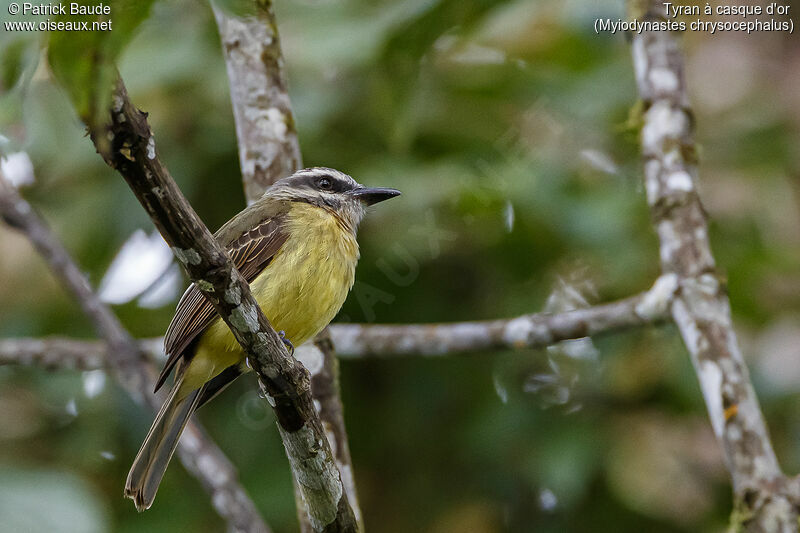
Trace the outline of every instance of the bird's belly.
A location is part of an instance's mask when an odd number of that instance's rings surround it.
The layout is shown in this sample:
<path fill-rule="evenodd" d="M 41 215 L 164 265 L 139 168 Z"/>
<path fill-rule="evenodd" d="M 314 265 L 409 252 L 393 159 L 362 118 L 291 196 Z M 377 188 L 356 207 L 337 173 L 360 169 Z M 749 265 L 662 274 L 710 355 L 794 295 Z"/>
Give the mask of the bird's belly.
<path fill-rule="evenodd" d="M 250 283 L 251 291 L 275 330 L 284 332 L 286 338 L 297 347 L 324 328 L 335 316 L 344 302 L 354 280 L 355 268 L 358 257 L 358 249 L 354 238 L 343 239 L 340 235 L 322 232 L 307 239 L 289 239 L 261 274 Z M 225 323 L 219 317 L 207 329 L 199 339 L 186 376 L 195 388 L 216 375 L 229 366 L 241 363 L 244 358 L 244 352 Z"/>
<path fill-rule="evenodd" d="M 343 304 L 354 280 L 355 261 L 324 247 L 314 248 L 305 244 L 300 250 L 288 251 L 278 254 L 262 276 L 253 281 L 251 287 L 274 329 L 284 332 L 287 339 L 298 346 L 320 331 L 332 320 Z"/>

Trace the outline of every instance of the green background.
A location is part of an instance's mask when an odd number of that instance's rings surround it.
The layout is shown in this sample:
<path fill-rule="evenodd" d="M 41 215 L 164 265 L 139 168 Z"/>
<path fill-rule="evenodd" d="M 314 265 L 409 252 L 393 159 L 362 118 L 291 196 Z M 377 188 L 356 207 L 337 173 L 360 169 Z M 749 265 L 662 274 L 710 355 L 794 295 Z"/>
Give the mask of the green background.
<path fill-rule="evenodd" d="M 276 7 L 305 164 L 338 167 L 366 185 L 398 187 L 405 195 L 373 209 L 360 230 L 362 254 L 354 290 L 336 321 L 417 323 L 509 317 L 561 306 L 575 292 L 590 304 L 621 298 L 648 288 L 658 275 L 658 252 L 641 181 L 634 79 L 627 36 L 594 34 L 594 19 L 624 17 L 624 3 L 586 0 L 492 1 L 469 0 L 343 1 L 278 1 Z M 731 506 L 729 483 L 690 362 L 673 326 L 649 327 L 556 349 L 482 353 L 432 359 L 346 360 L 341 363 L 343 397 L 359 497 L 369 532 L 613 531 L 724 531 Z M 699 188 L 709 214 L 712 246 L 728 285 L 738 334 L 782 464 L 790 474 L 800 469 L 798 394 L 800 387 L 800 92 L 800 45 L 793 34 L 684 34 L 689 91 L 696 115 L 701 159 Z M 85 374 L 5 366 L 0 371 L 0 522 L 20 531 L 219 531 L 225 529 L 199 484 L 174 461 L 152 509 L 140 515 L 121 494 L 125 475 L 153 417 L 110 381 L 94 398 L 85 394 Z M 200 216 L 214 230 L 244 206 L 225 66 L 211 10 L 206 4 L 183 0 L 157 3 L 121 55 L 118 65 L 134 102 L 149 113 L 161 156 Z M 27 150 L 38 178 L 23 193 L 54 228 L 96 287 L 122 243 L 137 229 L 153 227 L 124 182 L 96 154 L 67 96 L 38 56 L 44 35 L 0 32 L 0 132 L 8 138 L 3 151 Z M 297 528 L 289 469 L 272 417 L 255 398 L 255 380 L 248 375 L 198 415 L 237 468 L 246 489 L 275 532 Z M 93 329 L 22 236 L 0 226 L 0 337 L 60 335 L 94 339 Z M 125 326 L 137 337 L 162 336 L 174 308 L 142 309 L 135 302 L 114 307 Z"/>

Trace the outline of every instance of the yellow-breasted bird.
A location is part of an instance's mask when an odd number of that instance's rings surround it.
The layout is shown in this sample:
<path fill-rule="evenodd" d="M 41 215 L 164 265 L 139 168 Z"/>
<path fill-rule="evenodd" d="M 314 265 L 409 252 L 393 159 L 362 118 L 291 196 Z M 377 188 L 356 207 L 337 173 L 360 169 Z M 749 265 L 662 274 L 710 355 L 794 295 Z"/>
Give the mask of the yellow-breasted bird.
<path fill-rule="evenodd" d="M 367 206 L 400 195 L 396 189 L 364 187 L 349 176 L 334 169 L 319 167 L 301 170 L 271 186 L 261 198 L 235 216 L 218 230 L 214 237 L 227 249 L 239 271 L 249 283 L 253 294 L 271 324 L 291 344 L 300 345 L 323 329 L 337 314 L 354 282 L 355 269 L 359 254 L 356 232 Z M 160 388 L 174 367 L 174 383 L 135 459 L 126 482 L 125 493 L 141 512 L 152 505 L 159 485 L 185 425 L 194 411 L 215 396 L 240 375 L 248 371 L 243 350 L 228 328 L 193 283 L 181 298 L 165 336 L 165 349 L 168 359 L 157 381 L 156 390 Z"/>

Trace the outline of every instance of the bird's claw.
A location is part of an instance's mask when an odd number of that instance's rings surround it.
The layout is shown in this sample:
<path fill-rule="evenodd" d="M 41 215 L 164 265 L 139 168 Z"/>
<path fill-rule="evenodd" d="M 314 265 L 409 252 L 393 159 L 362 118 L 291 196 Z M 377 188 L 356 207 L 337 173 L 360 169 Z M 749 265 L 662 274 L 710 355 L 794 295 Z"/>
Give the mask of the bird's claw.
<path fill-rule="evenodd" d="M 286 338 L 285 331 L 281 329 L 278 333 L 278 334 L 280 338 L 286 347 L 290 355 L 293 356 L 294 354 L 294 346 L 289 339 Z"/>

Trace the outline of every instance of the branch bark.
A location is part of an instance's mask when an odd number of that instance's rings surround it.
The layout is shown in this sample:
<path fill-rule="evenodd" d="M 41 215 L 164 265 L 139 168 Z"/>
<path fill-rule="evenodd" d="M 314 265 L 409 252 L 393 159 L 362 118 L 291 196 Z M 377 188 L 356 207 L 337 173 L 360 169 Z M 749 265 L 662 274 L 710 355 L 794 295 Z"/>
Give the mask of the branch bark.
<path fill-rule="evenodd" d="M 314 397 L 317 402 L 315 405 L 322 421 L 329 441 L 332 447 L 344 488 L 350 499 L 356 519 L 361 530 L 364 530 L 360 508 L 358 501 L 347 432 L 344 417 L 344 409 L 340 394 L 339 365 L 334 345 L 327 327 L 314 339 L 314 347 L 321 352 L 321 367 L 315 366 L 312 372 L 312 389 Z"/>
<path fill-rule="evenodd" d="M 401 355 L 415 355 L 436 356 L 485 350 L 533 348 L 545 347 L 563 340 L 575 339 L 663 321 L 668 317 L 668 310 L 677 286 L 677 279 L 673 274 L 660 277 L 649 291 L 623 300 L 557 314 L 543 313 L 530 314 L 511 319 L 453 323 L 405 325 L 379 325 L 337 324 L 330 327 L 332 337 L 342 357 L 383 357 Z"/>
<path fill-rule="evenodd" d="M 229 256 L 195 213 L 158 157 L 154 139 L 144 113 L 135 108 L 129 100 L 122 81 L 118 79 L 114 94 L 108 129 L 90 130 L 91 137 L 106 162 L 121 174 L 139 200 L 191 279 L 213 305 L 216 311 L 229 327 L 248 355 L 248 362 L 256 372 L 278 419 L 278 426 L 295 479 L 298 483 L 311 524 L 316 531 L 356 531 L 356 523 L 320 421 L 314 409 L 308 372 L 290 355 L 251 294 L 247 283 L 234 266 Z M 110 139 L 109 148 L 104 147 L 103 139 Z"/>
<path fill-rule="evenodd" d="M 66 289 L 71 293 L 104 341 L 104 350 L 91 349 L 82 351 L 89 343 L 77 343 L 65 359 L 61 353 L 56 360 L 52 351 L 58 346 L 62 350 L 66 343 L 56 340 L 22 342 L 5 340 L 0 342 L 0 349 L 6 350 L 10 348 L 29 362 L 39 361 L 50 367 L 71 360 L 74 367 L 87 369 L 101 363 L 137 402 L 145 402 L 157 413 L 164 398 L 151 393 L 151 385 L 154 381 L 155 371 L 138 343 L 133 340 L 109 308 L 104 305 L 92 290 L 88 282 L 65 248 L 30 206 L 5 180 L 0 173 L 0 215 L 12 227 L 24 233 Z M 190 423 L 186 432 L 191 436 L 180 441 L 178 450 L 179 456 L 186 469 L 200 481 L 211 497 L 214 508 L 227 521 L 229 530 L 262 533 L 270 531 L 240 484 L 235 470 L 219 448 L 206 436 L 197 423 Z"/>
<path fill-rule="evenodd" d="M 26 366 L 37 366 L 52 370 L 60 369 L 89 370 L 112 370 L 112 350 L 107 342 L 99 341 L 78 340 L 65 337 L 48 337 L 46 338 L 22 338 L 0 339 L 0 364 L 4 365 L 11 364 Z M 140 361 L 145 361 L 147 356 L 143 355 Z M 144 350 L 140 343 L 140 353 Z"/>
<path fill-rule="evenodd" d="M 213 7 L 224 51 L 229 81 L 239 149 L 239 156 L 246 197 L 249 203 L 260 197 L 276 180 L 289 175 L 302 167 L 302 159 L 289 96 L 287 77 L 272 2 L 264 0 L 255 0 L 256 15 L 249 17 L 238 17 L 228 14 L 217 6 Z"/>
<path fill-rule="evenodd" d="M 772 531 L 798 531 L 798 503 L 795 484 L 784 476 L 777 461 L 758 402 L 732 326 L 730 307 L 723 280 L 718 271 L 709 245 L 706 215 L 695 187 L 697 167 L 693 120 L 687 95 L 682 55 L 672 32 L 654 31 L 633 35 L 633 60 L 639 94 L 644 104 L 644 121 L 641 137 L 647 198 L 660 243 L 660 260 L 663 273 L 677 275 L 680 288 L 670 310 L 691 356 L 703 393 L 715 434 L 723 449 L 727 467 L 731 475 L 736 508 L 732 519 L 734 528 L 753 532 Z M 644 20 L 664 20 L 663 6 L 659 0 L 648 0 Z"/>
<path fill-rule="evenodd" d="M 238 142 L 240 164 L 247 203 L 255 202 L 273 182 L 302 168 L 302 157 L 288 90 L 288 83 L 275 15 L 271 2 L 256 0 L 254 17 L 235 17 L 214 6 L 214 11 L 225 55 Z M 338 367 L 334 345 L 326 332 L 322 332 L 315 342 L 322 347 L 322 365 L 306 366 L 311 374 L 312 395 L 318 401 L 315 405 L 332 448 L 349 500 L 357 521 L 362 528 L 361 513 L 352 472 L 353 471 L 339 390 Z M 312 527 L 303 511 L 302 498 L 297 498 L 298 517 L 302 531 L 312 531 Z"/>
<path fill-rule="evenodd" d="M 620 330 L 662 322 L 669 319 L 669 312 L 677 287 L 677 276 L 665 275 L 658 279 L 650 290 L 644 293 L 618 301 L 561 313 L 535 313 L 514 318 L 487 321 L 433 324 L 383 325 L 335 324 L 328 327 L 329 334 L 340 348 L 340 357 L 355 359 L 379 357 L 412 356 L 443 356 L 501 349 L 531 349 L 542 348 L 561 341 L 605 334 Z M 106 367 L 105 355 L 109 349 L 107 343 L 55 337 L 44 339 L 0 339 L 0 364 L 24 364 L 58 368 L 100 369 Z M 324 363 L 321 352 L 326 347 L 319 340 L 315 345 L 306 344 L 297 348 L 296 354 L 306 367 L 321 373 Z M 161 358 L 162 338 L 139 340 L 142 349 L 153 358 Z"/>

